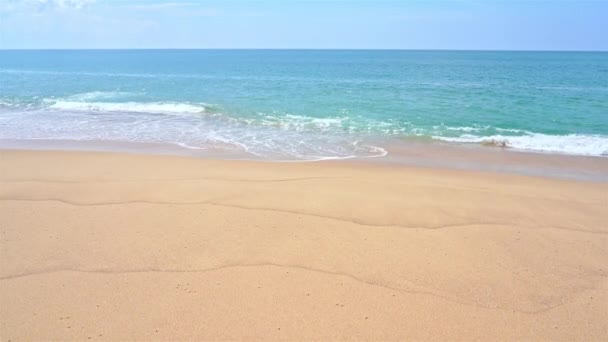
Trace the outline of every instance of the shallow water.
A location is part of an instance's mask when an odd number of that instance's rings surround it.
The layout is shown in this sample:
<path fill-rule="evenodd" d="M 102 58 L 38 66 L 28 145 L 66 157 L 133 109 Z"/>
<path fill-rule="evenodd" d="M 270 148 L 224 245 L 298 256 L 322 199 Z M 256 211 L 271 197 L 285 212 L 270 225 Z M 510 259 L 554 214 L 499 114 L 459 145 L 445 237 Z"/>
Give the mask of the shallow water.
<path fill-rule="evenodd" d="M 87 51 L 0 51 L 0 140 L 28 140 L 33 139 L 171 144 L 193 150 L 223 150 L 269 160 L 307 160 L 383 156 L 395 140 L 437 141 L 505 146 L 520 150 L 598 156 L 608 153 L 608 53 L 536 52 L 365 51 L 326 50 L 91 50 Z"/>

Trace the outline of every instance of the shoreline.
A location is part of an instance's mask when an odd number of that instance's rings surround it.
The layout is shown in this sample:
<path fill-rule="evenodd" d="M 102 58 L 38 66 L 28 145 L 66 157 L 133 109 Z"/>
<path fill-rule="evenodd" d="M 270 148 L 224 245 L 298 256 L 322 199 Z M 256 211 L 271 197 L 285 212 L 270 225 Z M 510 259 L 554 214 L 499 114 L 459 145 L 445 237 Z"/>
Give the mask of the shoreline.
<path fill-rule="evenodd" d="M 540 339 L 601 340 L 608 338 L 608 268 L 607 184 L 497 173 L 357 162 L 271 163 L 105 152 L 0 150 L 0 217 L 0 334 L 3 339 L 316 339 Z"/>
<path fill-rule="evenodd" d="M 420 141 L 416 139 L 394 140 L 382 147 L 385 153 L 377 156 L 359 157 L 328 157 L 310 160 L 299 159 L 287 160 L 277 160 L 257 157 L 246 152 L 232 149 L 194 149 L 167 143 L 143 143 L 112 141 L 89 141 L 34 139 L 16 140 L 0 139 L 0 150 L 82 151 L 178 156 L 212 160 L 237 160 L 279 163 L 337 162 L 362 163 L 472 171 L 493 172 L 551 178 L 581 180 L 596 182 L 608 182 L 608 157 L 598 156 L 574 155 L 533 151 L 524 151 L 507 148 L 482 146 L 474 144 L 461 144 L 431 141 Z"/>

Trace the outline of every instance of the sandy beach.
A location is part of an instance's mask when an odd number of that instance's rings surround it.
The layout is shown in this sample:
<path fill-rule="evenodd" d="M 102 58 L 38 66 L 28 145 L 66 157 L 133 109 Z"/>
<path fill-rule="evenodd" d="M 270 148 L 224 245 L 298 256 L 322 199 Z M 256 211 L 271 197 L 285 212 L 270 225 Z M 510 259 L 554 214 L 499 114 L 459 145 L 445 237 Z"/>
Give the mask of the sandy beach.
<path fill-rule="evenodd" d="M 0 339 L 5 340 L 66 340 L 290 339 L 327 340 L 357 339 L 492 340 L 517 339 L 608 340 L 608 183 L 555 179 L 496 173 L 349 162 L 286 163 L 208 160 L 182 157 L 109 153 L 0 150 Z"/>

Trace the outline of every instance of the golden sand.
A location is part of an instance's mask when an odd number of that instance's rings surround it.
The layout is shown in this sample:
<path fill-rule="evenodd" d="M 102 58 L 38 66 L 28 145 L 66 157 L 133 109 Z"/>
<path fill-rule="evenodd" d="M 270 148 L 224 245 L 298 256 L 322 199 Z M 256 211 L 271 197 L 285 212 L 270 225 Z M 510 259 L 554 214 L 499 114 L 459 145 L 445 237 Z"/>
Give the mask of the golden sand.
<path fill-rule="evenodd" d="M 475 172 L 335 162 L 287 163 L 216 161 L 175 157 L 83 152 L 45 152 L 0 150 L 0 336 L 2 340 L 75 339 L 137 340 L 164 339 L 552 339 L 608 340 L 608 184 Z"/>

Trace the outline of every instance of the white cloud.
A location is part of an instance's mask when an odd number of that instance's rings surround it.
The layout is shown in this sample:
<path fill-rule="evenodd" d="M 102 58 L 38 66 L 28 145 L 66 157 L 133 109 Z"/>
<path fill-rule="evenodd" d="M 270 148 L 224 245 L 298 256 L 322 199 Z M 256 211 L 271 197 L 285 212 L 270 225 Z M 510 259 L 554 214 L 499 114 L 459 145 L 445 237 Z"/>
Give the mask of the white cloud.
<path fill-rule="evenodd" d="M 135 9 L 157 9 L 176 8 L 191 7 L 199 5 L 195 3 L 173 2 L 161 2 L 159 3 L 150 3 L 146 4 L 144 3 L 126 4 L 123 6 Z"/>
<path fill-rule="evenodd" d="M 87 5 L 91 4 L 95 2 L 95 0 L 36 0 L 39 1 L 45 1 L 51 3 L 56 6 L 62 8 L 81 8 Z"/>
<path fill-rule="evenodd" d="M 40 11 L 52 9 L 80 9 L 95 2 L 97 0 L 2 0 L 0 3 L 0 10 L 5 12 L 25 10 L 30 11 Z"/>
<path fill-rule="evenodd" d="M 136 11 L 143 11 L 169 14 L 176 16 L 181 16 L 186 15 L 202 17 L 213 17 L 221 15 L 223 12 L 215 8 L 211 8 L 203 7 L 201 3 L 189 2 L 166 2 L 144 3 L 139 2 L 133 3 L 123 3 L 115 6 L 121 10 Z"/>

